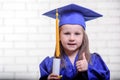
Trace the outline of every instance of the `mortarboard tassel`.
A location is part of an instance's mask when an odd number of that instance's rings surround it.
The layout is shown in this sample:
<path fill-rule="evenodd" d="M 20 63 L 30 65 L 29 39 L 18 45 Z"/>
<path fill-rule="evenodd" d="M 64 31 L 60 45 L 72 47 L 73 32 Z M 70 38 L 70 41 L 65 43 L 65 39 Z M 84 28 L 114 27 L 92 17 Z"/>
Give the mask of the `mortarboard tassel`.
<path fill-rule="evenodd" d="M 58 9 L 56 9 L 56 52 L 55 56 L 56 58 L 60 58 L 60 45 L 59 40 L 60 42 L 59 35 L 59 24 L 58 13 Z"/>

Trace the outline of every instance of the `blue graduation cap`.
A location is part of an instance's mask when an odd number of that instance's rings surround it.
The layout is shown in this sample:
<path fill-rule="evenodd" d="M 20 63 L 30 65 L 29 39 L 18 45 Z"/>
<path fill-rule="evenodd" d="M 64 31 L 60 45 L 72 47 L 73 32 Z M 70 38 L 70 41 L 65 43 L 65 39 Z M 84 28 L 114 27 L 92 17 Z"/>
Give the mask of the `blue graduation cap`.
<path fill-rule="evenodd" d="M 91 20 L 95 19 L 99 17 L 102 17 L 102 15 L 96 12 L 84 7 L 74 4 L 69 4 L 71 5 L 68 5 L 58 8 L 59 20 L 59 27 L 60 27 L 65 24 L 77 24 L 82 26 L 85 31 L 86 26 L 85 22 Z M 46 15 L 47 16 L 55 19 L 56 17 L 56 9 L 55 9 L 53 10 L 52 10 L 43 14 L 44 15 Z"/>

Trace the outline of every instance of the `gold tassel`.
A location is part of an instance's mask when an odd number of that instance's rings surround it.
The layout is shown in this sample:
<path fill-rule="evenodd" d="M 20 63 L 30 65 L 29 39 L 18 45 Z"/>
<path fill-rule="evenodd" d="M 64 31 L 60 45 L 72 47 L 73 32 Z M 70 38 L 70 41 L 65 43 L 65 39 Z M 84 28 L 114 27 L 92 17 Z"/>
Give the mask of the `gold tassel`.
<path fill-rule="evenodd" d="M 58 9 L 56 9 L 56 52 L 55 56 L 56 58 L 60 58 L 60 45 L 59 32 L 59 24 L 58 13 Z"/>

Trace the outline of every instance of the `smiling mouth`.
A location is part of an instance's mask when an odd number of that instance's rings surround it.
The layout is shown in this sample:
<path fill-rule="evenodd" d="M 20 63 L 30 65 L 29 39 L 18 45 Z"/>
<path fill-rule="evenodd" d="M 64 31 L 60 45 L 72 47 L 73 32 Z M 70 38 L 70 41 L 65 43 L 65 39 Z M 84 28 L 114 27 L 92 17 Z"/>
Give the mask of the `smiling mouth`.
<path fill-rule="evenodd" d="M 74 43 L 68 43 L 68 45 L 77 45 Z"/>

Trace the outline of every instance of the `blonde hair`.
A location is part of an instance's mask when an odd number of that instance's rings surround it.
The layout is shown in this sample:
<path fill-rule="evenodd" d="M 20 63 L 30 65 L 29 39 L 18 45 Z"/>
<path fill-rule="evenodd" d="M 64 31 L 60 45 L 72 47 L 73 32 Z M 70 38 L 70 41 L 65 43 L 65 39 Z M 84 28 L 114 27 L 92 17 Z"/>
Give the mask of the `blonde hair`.
<path fill-rule="evenodd" d="M 79 49 L 79 59 L 82 59 L 82 55 L 84 51 L 85 53 L 85 55 L 88 62 L 90 61 L 90 56 L 89 43 L 88 37 L 85 31 L 83 29 L 83 39 L 82 44 Z"/>

